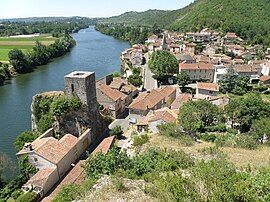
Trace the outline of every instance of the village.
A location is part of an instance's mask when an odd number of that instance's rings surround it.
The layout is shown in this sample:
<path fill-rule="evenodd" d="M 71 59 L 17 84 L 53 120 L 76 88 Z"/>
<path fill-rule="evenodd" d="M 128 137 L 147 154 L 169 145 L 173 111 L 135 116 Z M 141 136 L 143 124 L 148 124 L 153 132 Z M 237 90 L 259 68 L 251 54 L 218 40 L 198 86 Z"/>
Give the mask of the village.
<path fill-rule="evenodd" d="M 234 33 L 228 33 L 224 36 L 209 29 L 204 29 L 198 33 L 172 33 L 166 31 L 159 36 L 155 35 L 150 36 L 145 44 L 137 44 L 123 52 L 120 57 L 123 75 L 109 75 L 97 80 L 94 72 L 75 71 L 65 76 L 65 92 L 54 92 L 54 94 L 65 94 L 68 98 L 77 97 L 85 107 L 86 116 L 63 119 L 70 127 L 65 126 L 65 133 L 61 139 L 55 138 L 55 126 L 44 133 L 33 142 L 25 144 L 22 150 L 17 153 L 18 159 L 27 156 L 30 164 L 38 170 L 22 188 L 25 192 L 32 190 L 39 195 L 39 199 L 43 201 L 51 201 L 65 185 L 76 183 L 80 184 L 86 177 L 82 167 L 87 158 L 86 154 L 107 153 L 115 144 L 131 156 L 135 154 L 133 147 L 135 133 L 138 136 L 148 133 L 154 134 L 159 132 L 158 126 L 162 124 L 178 122 L 179 108 L 190 101 L 206 100 L 216 106 L 222 107 L 228 104 L 231 99 L 225 94 L 220 92 L 219 82 L 229 69 L 233 67 L 236 76 L 247 77 L 250 85 L 265 85 L 270 84 L 270 48 L 265 53 L 260 45 L 244 47 L 244 41 Z M 157 51 L 167 51 L 174 55 L 179 65 L 179 72 L 169 77 L 165 85 L 159 82 L 148 66 L 151 55 Z M 188 75 L 189 81 L 187 86 L 190 90 L 182 93 L 183 88 L 178 84 L 175 78 L 183 72 Z M 133 75 L 134 69 L 139 69 L 139 74 L 143 84 L 137 87 L 129 82 L 128 78 Z M 111 123 L 105 127 L 99 117 L 110 117 Z M 122 138 L 118 138 L 116 134 L 112 134 L 108 131 L 114 131 L 115 127 L 122 131 Z M 61 120 L 56 129 L 61 130 Z M 231 123 L 227 123 L 227 128 L 231 127 Z M 104 131 L 95 130 L 100 127 Z"/>

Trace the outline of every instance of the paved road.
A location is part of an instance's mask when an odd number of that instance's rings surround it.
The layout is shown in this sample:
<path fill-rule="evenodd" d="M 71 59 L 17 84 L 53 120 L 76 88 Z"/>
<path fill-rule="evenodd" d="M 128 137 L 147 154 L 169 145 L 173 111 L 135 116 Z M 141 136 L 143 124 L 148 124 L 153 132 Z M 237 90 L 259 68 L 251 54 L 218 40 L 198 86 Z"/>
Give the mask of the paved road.
<path fill-rule="evenodd" d="M 143 66 L 144 72 L 144 87 L 145 89 L 150 90 L 154 89 L 158 87 L 157 82 L 153 77 L 154 74 L 151 71 L 148 67 L 149 66 L 145 65 Z"/>

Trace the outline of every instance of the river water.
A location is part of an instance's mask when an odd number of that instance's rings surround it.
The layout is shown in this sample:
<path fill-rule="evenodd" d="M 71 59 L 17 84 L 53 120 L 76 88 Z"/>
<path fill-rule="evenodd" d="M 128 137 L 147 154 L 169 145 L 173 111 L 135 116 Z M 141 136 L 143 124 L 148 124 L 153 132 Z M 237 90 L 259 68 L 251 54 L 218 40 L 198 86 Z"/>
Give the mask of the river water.
<path fill-rule="evenodd" d="M 125 49 L 130 47 L 129 43 L 117 40 L 111 37 L 102 34 L 96 31 L 93 26 L 83 30 L 78 33 L 73 35 L 73 36 L 77 43 L 71 52 L 60 58 L 56 59 L 48 65 L 40 67 L 33 72 L 28 74 L 17 76 L 10 81 L 10 84 L 0 87 L 0 152 L 7 154 L 13 161 L 16 158 L 13 143 L 17 135 L 23 131 L 31 129 L 31 119 L 30 104 L 34 95 L 45 91 L 60 90 L 64 90 L 64 75 L 76 70 L 94 71 L 96 74 L 96 78 L 99 78 L 117 70 L 120 70 L 120 53 Z"/>

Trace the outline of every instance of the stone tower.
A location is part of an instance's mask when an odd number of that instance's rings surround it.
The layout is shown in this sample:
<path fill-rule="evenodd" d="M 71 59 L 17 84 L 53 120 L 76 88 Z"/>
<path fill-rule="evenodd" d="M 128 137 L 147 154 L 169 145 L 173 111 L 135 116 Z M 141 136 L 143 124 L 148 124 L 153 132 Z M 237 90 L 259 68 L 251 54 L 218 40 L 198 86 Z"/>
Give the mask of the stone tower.
<path fill-rule="evenodd" d="M 75 71 L 65 76 L 65 92 L 68 97 L 72 97 L 75 96 L 79 98 L 83 104 L 87 105 L 90 113 L 96 113 L 98 108 L 97 104 L 96 93 L 96 88 L 95 73 L 93 72 L 79 71 Z"/>

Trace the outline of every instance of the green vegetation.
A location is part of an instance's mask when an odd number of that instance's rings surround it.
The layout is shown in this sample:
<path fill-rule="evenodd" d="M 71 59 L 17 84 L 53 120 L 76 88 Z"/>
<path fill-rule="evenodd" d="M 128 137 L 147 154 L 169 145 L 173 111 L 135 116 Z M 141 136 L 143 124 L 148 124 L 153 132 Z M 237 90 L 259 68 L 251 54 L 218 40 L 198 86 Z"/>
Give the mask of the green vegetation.
<path fill-rule="evenodd" d="M 151 56 L 148 64 L 150 68 L 157 78 L 158 80 L 162 80 L 163 78 L 167 76 L 171 76 L 179 71 L 178 68 L 178 62 L 174 55 L 167 51 L 155 51 Z"/>
<path fill-rule="evenodd" d="M 117 126 L 115 127 L 112 129 L 111 129 L 109 133 L 110 133 L 110 136 L 114 136 L 117 138 L 115 139 L 119 139 L 118 140 L 122 138 L 123 134 L 123 130 L 122 130 L 121 126 Z"/>
<path fill-rule="evenodd" d="M 17 151 L 21 150 L 25 144 L 26 143 L 30 143 L 34 141 L 39 135 L 38 133 L 28 131 L 24 131 L 26 132 L 22 132 L 19 136 L 17 136 L 14 142 L 14 145 Z"/>
<path fill-rule="evenodd" d="M 34 192 L 29 192 L 25 193 L 19 196 L 16 201 L 19 202 L 34 202 L 36 201 L 38 197 L 36 193 Z"/>
<path fill-rule="evenodd" d="M 268 11 L 270 7 L 268 0 L 248 0 L 244 2 L 241 0 L 232 1 L 218 0 L 196 0 L 195 2 L 184 8 L 172 11 L 164 11 L 152 10 L 140 13 L 134 12 L 130 12 L 119 16 L 101 20 L 100 23 L 121 23 L 130 24 L 134 26 L 151 26 L 156 23 L 162 28 L 183 32 L 198 31 L 206 27 L 212 29 L 220 31 L 223 33 L 230 32 L 234 32 L 249 43 L 256 44 L 262 43 L 266 46 L 270 46 L 270 28 L 270 20 L 269 22 L 270 15 Z"/>
<path fill-rule="evenodd" d="M 231 93 L 237 95 L 243 95 L 247 93 L 250 89 L 249 83 L 250 79 L 247 77 L 239 77 L 236 73 L 233 68 L 233 66 L 231 66 L 227 71 L 225 75 L 223 75 L 221 79 L 219 81 L 220 91 L 225 94 L 226 93 Z"/>
<path fill-rule="evenodd" d="M 177 83 L 178 83 L 180 87 L 184 88 L 186 86 L 190 83 L 190 78 L 187 72 L 183 71 L 181 71 L 179 75 L 178 73 L 177 79 Z"/>
<path fill-rule="evenodd" d="M 128 82 L 137 87 L 139 87 L 143 84 L 142 79 L 141 73 L 139 68 L 133 68 L 132 70 L 132 74 L 129 78 L 128 76 Z"/>
<path fill-rule="evenodd" d="M 87 28 L 90 24 L 94 22 L 94 21 L 88 18 L 78 17 L 65 18 L 61 17 L 63 18 L 35 18 L 7 20 L 0 20 L 2 21 L 0 27 L 0 36 L 7 37 L 5 36 L 20 35 L 26 35 L 38 33 L 43 34 L 47 34 L 49 33 L 55 35 L 53 36 L 58 36 L 62 34 L 77 32 L 81 29 Z"/>
<path fill-rule="evenodd" d="M 130 27 L 132 26 L 114 24 L 114 25 L 103 24 L 99 24 L 94 28 L 100 32 L 104 34 L 112 36 L 118 39 L 129 41 L 131 44 L 135 44 L 142 43 L 144 44 L 148 37 L 152 32 L 152 29 L 145 27 Z"/>
<path fill-rule="evenodd" d="M 149 141 L 149 136 L 146 134 L 138 135 L 137 133 L 135 136 L 134 134 L 133 141 L 133 146 L 137 147 L 140 146 L 141 146 L 145 144 Z"/>
<path fill-rule="evenodd" d="M 0 62 L 0 86 L 4 84 L 5 80 L 9 79 L 10 77 L 11 79 L 11 72 L 10 72 L 8 64 L 4 64 Z"/>
<path fill-rule="evenodd" d="M 43 44 L 38 41 L 37 41 L 35 46 L 34 46 L 32 51 L 25 53 L 18 49 L 14 49 L 10 51 L 8 55 L 10 63 L 14 68 L 17 73 L 26 73 L 33 70 L 34 67 L 47 64 L 52 59 L 63 55 L 71 50 L 71 49 L 75 44 L 75 42 L 71 36 L 67 35 L 64 36 L 59 39 L 58 39 L 52 44 L 48 46 L 43 45 Z"/>

